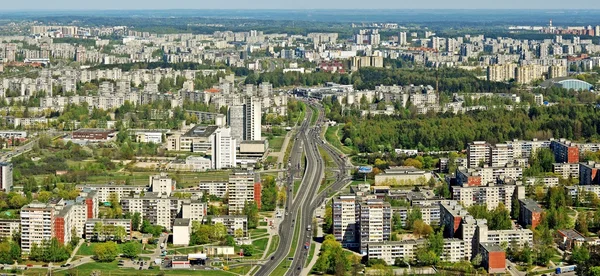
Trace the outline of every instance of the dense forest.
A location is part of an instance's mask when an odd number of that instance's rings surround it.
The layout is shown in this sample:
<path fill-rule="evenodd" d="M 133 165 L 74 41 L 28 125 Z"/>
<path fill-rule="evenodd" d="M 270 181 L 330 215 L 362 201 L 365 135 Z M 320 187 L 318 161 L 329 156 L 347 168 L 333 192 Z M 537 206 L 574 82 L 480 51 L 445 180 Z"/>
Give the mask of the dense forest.
<path fill-rule="evenodd" d="M 568 103 L 545 108 L 533 107 L 528 110 L 520 109 L 509 111 L 502 109 L 469 112 L 465 114 L 437 114 L 417 115 L 406 110 L 395 116 L 375 116 L 364 118 L 352 111 L 346 110 L 342 117 L 341 108 L 337 101 L 327 97 L 324 101 L 328 118 L 345 123 L 339 134 L 341 142 L 362 152 L 390 151 L 396 148 L 406 148 L 424 150 L 463 150 L 468 143 L 477 140 L 483 140 L 493 143 L 497 143 L 515 139 L 552 138 L 565 138 L 578 141 L 600 141 L 600 111 L 592 105 L 576 105 Z"/>

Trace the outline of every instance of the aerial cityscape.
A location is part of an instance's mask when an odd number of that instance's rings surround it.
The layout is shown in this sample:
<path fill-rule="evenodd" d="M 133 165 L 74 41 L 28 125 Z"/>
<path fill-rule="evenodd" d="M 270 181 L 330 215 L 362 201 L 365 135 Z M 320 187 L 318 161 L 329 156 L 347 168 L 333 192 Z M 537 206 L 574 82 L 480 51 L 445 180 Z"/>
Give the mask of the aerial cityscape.
<path fill-rule="evenodd" d="M 112 0 L 90 4 L 65 0 L 13 2 L 0 5 L 0 275 L 296 275 L 567 275 L 600 276 L 600 93 L 600 4 L 583 0 L 592 9 L 575 9 L 553 0 L 535 10 L 512 1 L 485 6 L 477 1 L 459 1 L 455 10 L 442 3 L 428 10 L 416 4 L 405 9 L 377 1 L 368 9 L 361 9 L 365 3 L 349 0 L 344 10 L 334 1 L 295 10 L 297 4 L 261 0 L 252 8 L 244 1 L 182 6 L 156 2 L 119 4 Z"/>

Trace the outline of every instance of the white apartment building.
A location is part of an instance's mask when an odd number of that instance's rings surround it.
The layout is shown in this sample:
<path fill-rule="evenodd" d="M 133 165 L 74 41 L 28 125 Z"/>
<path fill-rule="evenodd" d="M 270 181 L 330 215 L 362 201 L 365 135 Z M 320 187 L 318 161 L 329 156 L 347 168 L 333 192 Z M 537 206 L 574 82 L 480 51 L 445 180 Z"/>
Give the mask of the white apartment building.
<path fill-rule="evenodd" d="M 226 182 L 214 182 L 210 181 L 212 182 L 200 182 L 198 186 L 198 190 L 202 191 L 203 193 L 207 193 L 210 195 L 216 196 L 217 197 L 222 198 L 226 195 L 227 191 L 228 183 Z"/>
<path fill-rule="evenodd" d="M 368 200 L 359 202 L 357 208 L 359 218 L 359 222 L 358 226 L 360 238 L 359 242 L 360 244 L 360 249 L 363 254 L 367 254 L 367 244 L 371 242 L 379 242 L 388 241 L 391 233 L 392 218 L 390 205 L 382 200 L 374 199 L 370 199 Z"/>
<path fill-rule="evenodd" d="M 0 162 L 0 190 L 6 191 L 6 192 L 10 191 L 13 185 L 13 167 L 12 163 Z"/>
<path fill-rule="evenodd" d="M 534 246 L 533 245 L 533 232 L 529 229 L 519 229 L 515 230 L 487 230 L 487 242 L 493 242 L 497 244 L 501 244 L 505 241 L 510 247 L 512 244 L 516 244 L 522 247 L 526 244 L 530 247 Z"/>
<path fill-rule="evenodd" d="M 181 217 L 186 219 L 190 219 L 193 221 L 198 221 L 202 222 L 207 214 L 207 203 L 202 202 L 198 200 L 184 200 L 181 205 Z"/>
<path fill-rule="evenodd" d="M 54 210 L 52 207 L 42 203 L 31 203 L 21 208 L 21 248 L 23 252 L 28 253 L 35 242 L 40 245 L 43 240 L 49 240 L 53 238 Z"/>
<path fill-rule="evenodd" d="M 341 242 L 343 247 L 348 248 L 353 248 L 358 246 L 357 234 L 357 226 L 356 213 L 357 209 L 356 198 L 354 195 L 343 195 L 333 199 L 332 207 L 333 221 L 333 234 L 337 241 Z"/>
<path fill-rule="evenodd" d="M 216 216 L 211 219 L 212 224 L 221 223 L 226 227 L 228 235 L 236 236 L 235 234 L 236 230 L 241 229 L 244 237 L 248 237 L 247 224 L 247 216 L 234 216 L 231 215 L 227 216 Z"/>
<path fill-rule="evenodd" d="M 132 224 L 130 219 L 88 219 L 85 223 L 84 229 L 85 231 L 85 239 L 89 241 L 93 239 L 98 239 L 96 240 L 102 241 L 109 240 L 114 238 L 111 233 L 111 236 L 105 236 L 101 232 L 100 235 L 96 237 L 96 233 L 98 233 L 94 231 L 96 224 L 100 224 L 104 226 L 115 227 L 122 227 L 125 231 L 125 235 L 124 240 L 130 240 L 131 238 Z"/>
<path fill-rule="evenodd" d="M 513 152 L 512 146 L 511 146 L 507 144 L 497 144 L 493 147 L 491 147 L 490 164 L 493 167 L 504 167 L 512 164 L 513 160 L 514 153 Z"/>
<path fill-rule="evenodd" d="M 169 197 L 152 192 L 147 192 L 142 198 L 138 193 L 132 197 L 125 197 L 120 200 L 123 212 L 134 213 L 138 211 L 143 219 L 147 219 L 151 224 L 163 226 L 167 229 L 171 229 L 173 221 L 177 216 L 181 208 L 181 202 L 183 201 L 177 198 Z"/>
<path fill-rule="evenodd" d="M 236 166 L 236 142 L 235 138 L 231 134 L 231 128 L 219 128 L 214 132 L 213 137 L 211 141 L 211 155 L 212 167 L 215 169 L 232 168 Z"/>
<path fill-rule="evenodd" d="M 262 105 L 260 99 L 252 97 L 250 97 L 244 105 L 244 140 L 261 140 L 262 109 Z"/>
<path fill-rule="evenodd" d="M 171 195 L 172 191 L 176 189 L 176 181 L 168 177 L 165 173 L 161 173 L 160 175 L 154 175 L 149 177 L 149 182 L 151 187 L 151 191 L 160 195 L 164 195 L 169 196 Z"/>
<path fill-rule="evenodd" d="M 185 218 L 177 218 L 179 219 L 175 219 L 173 226 L 173 245 L 177 245 L 186 246 L 190 244 L 190 235 L 192 231 L 191 227 L 192 225 L 192 220 Z"/>
<path fill-rule="evenodd" d="M 388 265 L 393 265 L 397 258 L 404 260 L 413 260 L 415 257 L 415 251 L 426 242 L 423 238 L 418 240 L 389 241 L 375 242 L 369 242 L 367 245 L 366 253 L 369 259 L 381 259 L 385 261 Z"/>
<path fill-rule="evenodd" d="M 138 194 L 142 192 L 142 191 L 146 191 L 147 188 L 143 186 L 127 185 L 116 185 L 94 184 L 88 184 L 84 185 L 78 185 L 77 188 L 81 191 L 86 188 L 90 190 L 97 191 L 98 201 L 101 202 L 108 202 L 111 194 L 116 194 L 118 201 L 125 197 L 128 197 L 133 194 Z"/>
<path fill-rule="evenodd" d="M 255 174 L 251 171 L 236 171 L 229 176 L 229 180 L 227 184 L 227 189 L 229 197 L 229 214 L 232 215 L 241 213 L 243 209 L 246 202 L 255 201 Z"/>
<path fill-rule="evenodd" d="M 475 141 L 469 144 L 467 150 L 467 159 L 468 161 L 467 166 L 470 168 L 474 168 L 479 167 L 481 163 L 485 164 L 489 164 L 490 158 L 490 149 L 491 145 L 490 145 L 484 141 Z"/>
<path fill-rule="evenodd" d="M 565 179 L 573 178 L 578 179 L 579 177 L 579 173 L 580 169 L 579 168 L 580 164 L 578 163 L 554 163 L 553 166 L 553 172 L 561 177 Z"/>
<path fill-rule="evenodd" d="M 160 132 L 136 132 L 136 142 L 141 143 L 149 143 L 160 144 L 163 142 L 162 139 L 163 134 Z"/>
<path fill-rule="evenodd" d="M 452 187 L 452 199 L 459 201 L 466 207 L 469 207 L 475 205 L 487 205 L 488 210 L 493 210 L 501 203 L 503 203 L 506 209 L 510 211 L 512 204 L 513 193 L 517 192 L 517 199 L 524 198 L 525 196 L 525 187 L 521 185 L 499 185 L 497 186 L 475 186 L 459 187 L 461 186 Z"/>
<path fill-rule="evenodd" d="M 5 239 L 10 239 L 15 232 L 20 232 L 21 223 L 19 219 L 0 219 L 0 238 Z"/>

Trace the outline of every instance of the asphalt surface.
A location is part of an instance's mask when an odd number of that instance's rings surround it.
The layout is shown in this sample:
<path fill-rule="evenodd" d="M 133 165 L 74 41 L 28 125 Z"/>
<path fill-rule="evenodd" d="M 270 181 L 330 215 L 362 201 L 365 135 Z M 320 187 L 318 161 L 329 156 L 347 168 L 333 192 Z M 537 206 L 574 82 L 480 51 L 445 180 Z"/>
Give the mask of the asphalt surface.
<path fill-rule="evenodd" d="M 321 172 L 316 180 L 316 185 L 312 186 L 308 193 L 312 198 L 303 202 L 302 207 L 301 231 L 298 243 L 291 266 L 286 275 L 300 275 L 308 257 L 309 249 L 303 245 L 310 244 L 312 239 L 313 229 L 317 225 L 312 225 L 313 216 L 315 211 L 322 203 L 330 192 L 339 190 L 345 186 L 351 178 L 347 176 L 347 168 L 345 159 L 332 147 L 321 138 L 321 132 L 324 121 L 324 113 L 320 106 L 312 104 L 319 110 L 319 116 L 315 127 L 312 127 L 308 138 L 310 145 L 310 149 L 314 151 L 315 158 L 310 160 L 307 152 L 307 164 L 315 159 L 317 164 L 321 168 Z M 327 152 L 338 166 L 338 171 L 336 174 L 336 181 L 328 188 L 317 194 L 318 188 L 324 176 L 323 171 L 325 165 L 320 155 L 318 148 L 319 146 Z M 307 230 L 307 225 L 311 225 L 311 230 Z M 313 258 L 317 257 L 318 253 L 314 254 Z"/>
<path fill-rule="evenodd" d="M 305 207 L 311 200 L 310 193 L 314 194 L 318 188 L 323 170 L 322 161 L 320 157 L 314 141 L 308 138 L 310 131 L 310 119 L 312 115 L 312 110 L 307 109 L 305 119 L 302 123 L 296 135 L 296 139 L 290 157 L 287 185 L 288 189 L 288 194 L 284 219 L 281 223 L 279 229 L 280 242 L 274 254 L 265 262 L 256 275 L 271 275 L 273 271 L 284 259 L 286 259 L 292 243 L 297 215 L 300 211 L 301 207 Z M 302 170 L 301 165 L 302 151 L 306 153 L 307 162 L 302 181 L 297 195 L 293 195 L 294 177 Z M 301 234 L 305 234 L 306 230 L 306 223 L 301 227 Z M 301 219 L 301 223 L 305 223 L 305 219 Z M 312 213 L 308 216 L 312 219 Z M 305 213 L 302 213 L 303 218 L 305 217 Z"/>

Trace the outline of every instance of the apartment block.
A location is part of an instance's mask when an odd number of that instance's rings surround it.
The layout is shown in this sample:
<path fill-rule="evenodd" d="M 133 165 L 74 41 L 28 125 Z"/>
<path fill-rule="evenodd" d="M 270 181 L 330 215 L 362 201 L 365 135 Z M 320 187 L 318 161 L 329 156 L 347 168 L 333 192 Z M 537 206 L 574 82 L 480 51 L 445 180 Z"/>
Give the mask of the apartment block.
<path fill-rule="evenodd" d="M 579 168 L 580 164 L 578 163 L 553 163 L 553 172 L 561 177 L 565 179 L 574 178 L 578 179 L 579 177 Z"/>
<path fill-rule="evenodd" d="M 513 197 L 522 198 L 525 194 L 525 187 L 521 185 L 499 185 L 495 186 L 482 186 L 468 187 L 452 186 L 452 199 L 459 201 L 466 207 L 469 207 L 475 205 L 487 205 L 488 210 L 493 210 L 501 203 L 503 203 L 506 209 L 510 211 L 512 204 Z"/>
<path fill-rule="evenodd" d="M 469 144 L 467 148 L 467 157 L 468 161 L 467 166 L 470 168 L 480 167 L 480 164 L 490 164 L 490 151 L 491 145 L 483 141 L 475 141 Z"/>
<path fill-rule="evenodd" d="M 212 182 L 200 182 L 198 186 L 198 190 L 202 191 L 204 193 L 208 193 L 209 195 L 213 195 L 220 198 L 226 197 L 225 196 L 227 192 L 227 182 L 216 182 L 210 181 Z"/>
<path fill-rule="evenodd" d="M 113 231 L 100 231 L 98 232 L 94 230 L 97 225 L 101 225 L 107 229 L 113 229 L 117 227 L 122 227 L 125 231 L 125 235 L 124 240 L 130 240 L 132 237 L 132 223 L 130 219 L 88 219 L 85 223 L 85 238 L 87 241 L 94 240 L 104 241 L 114 239 Z"/>
<path fill-rule="evenodd" d="M 388 203 L 378 199 L 371 199 L 369 200 L 361 201 L 358 203 L 359 217 L 359 226 L 358 226 L 360 238 L 360 251 L 366 254 L 367 248 L 367 244 L 370 242 L 380 242 L 389 240 L 391 232 L 392 218 L 391 207 Z"/>
<path fill-rule="evenodd" d="M 21 232 L 21 221 L 18 219 L 0 219 L 0 238 L 3 239 L 8 239 L 12 238 L 13 233 L 17 232 Z"/>
<path fill-rule="evenodd" d="M 190 235 L 192 231 L 191 226 L 192 228 L 192 220 L 191 220 L 187 218 L 178 218 L 180 219 L 175 219 L 173 226 L 173 245 L 175 245 L 186 246 L 190 244 Z"/>
<path fill-rule="evenodd" d="M 561 163 L 572 163 L 571 164 L 579 162 L 579 148 L 574 144 L 569 141 L 563 140 L 553 140 L 550 145 L 550 148 L 554 154 L 556 163 Z"/>
<path fill-rule="evenodd" d="M 0 190 L 6 191 L 7 192 L 11 190 L 13 183 L 13 167 L 12 163 L 0 162 Z"/>
<path fill-rule="evenodd" d="M 41 203 L 31 203 L 21 208 L 21 248 L 23 252 L 28 253 L 33 245 L 34 244 L 40 244 L 45 240 L 51 240 L 54 236 L 54 228 L 53 226 L 55 221 L 54 210 L 51 206 Z"/>
<path fill-rule="evenodd" d="M 576 185 L 574 186 L 566 186 L 565 188 L 568 195 L 570 195 L 573 200 L 576 200 L 577 198 L 582 192 L 587 193 L 593 193 L 600 196 L 600 185 Z"/>
<path fill-rule="evenodd" d="M 493 243 L 481 243 L 479 249 L 480 247 L 480 251 L 482 258 L 482 264 L 485 269 L 491 274 L 504 273 L 506 269 L 506 254 L 503 248 L 497 244 Z"/>
<path fill-rule="evenodd" d="M 158 193 L 148 192 L 143 196 L 137 194 L 132 197 L 125 197 L 120 200 L 123 212 L 133 213 L 137 212 L 140 213 L 142 218 L 148 220 L 151 224 L 165 227 L 167 229 L 171 229 L 173 221 L 178 215 L 180 211 L 182 201 L 177 198 L 169 197 L 165 195 L 159 195 Z"/>
<path fill-rule="evenodd" d="M 111 194 L 116 194 L 118 200 L 127 197 L 140 193 L 147 190 L 146 186 L 124 185 L 117 185 L 95 184 L 87 184 L 83 185 L 78 185 L 77 188 L 81 191 L 97 191 L 97 198 L 98 202 L 108 202 Z"/>
<path fill-rule="evenodd" d="M 218 216 L 212 217 L 211 221 L 213 224 L 220 223 L 224 225 L 227 230 L 228 235 L 236 236 L 236 230 L 241 229 L 244 238 L 248 236 L 248 221 L 247 216 L 231 215 L 227 216 Z"/>
<path fill-rule="evenodd" d="M 587 161 L 589 162 L 581 163 L 579 165 L 579 184 L 581 185 L 585 185 L 600 184 L 600 175 L 598 172 L 600 169 L 600 164 L 598 164 L 592 161 Z"/>
<path fill-rule="evenodd" d="M 231 134 L 231 128 L 218 128 L 214 133 L 213 138 L 211 141 L 211 156 L 212 168 L 217 169 L 230 168 L 234 168 L 236 165 L 236 142 L 235 138 Z"/>
<path fill-rule="evenodd" d="M 513 161 L 514 152 L 512 146 L 507 144 L 497 144 L 489 149 L 491 150 L 490 157 L 490 167 L 504 167 L 508 165 L 512 165 Z"/>
<path fill-rule="evenodd" d="M 518 221 L 522 227 L 532 226 L 530 227 L 534 230 L 539 224 L 541 220 L 541 216 L 543 212 L 543 210 L 534 199 L 524 198 L 523 199 L 519 199 L 520 209 Z"/>
<path fill-rule="evenodd" d="M 415 253 L 419 247 L 425 244 L 425 239 L 420 239 L 418 240 L 390 241 L 374 242 L 369 242 L 367 245 L 366 252 L 365 252 L 369 259 L 380 259 L 385 261 L 389 265 L 393 265 L 396 259 L 409 260 L 413 260 L 415 257 Z"/>
<path fill-rule="evenodd" d="M 517 68 L 517 64 L 511 63 L 507 64 L 499 65 L 492 65 L 487 67 L 487 77 L 488 81 L 501 82 L 505 82 L 515 78 L 515 69 Z"/>
<path fill-rule="evenodd" d="M 181 204 L 181 217 L 187 219 L 194 221 L 198 221 L 202 222 L 207 214 L 207 203 L 196 200 L 184 200 Z"/>
<path fill-rule="evenodd" d="M 149 177 L 149 181 L 151 189 L 151 192 L 158 193 L 159 195 L 163 195 L 170 196 L 172 192 L 176 189 L 176 181 L 171 178 L 170 178 L 164 173 L 159 174 L 161 175 L 153 175 Z"/>
<path fill-rule="evenodd" d="M 333 199 L 332 205 L 333 225 L 333 234 L 337 241 L 341 242 L 343 247 L 348 248 L 354 248 L 358 247 L 357 216 L 357 207 L 356 196 L 352 195 L 343 195 Z"/>
<path fill-rule="evenodd" d="M 529 158 L 533 154 L 539 149 L 544 148 L 549 148 L 551 141 L 545 140 L 541 140 L 534 139 L 530 141 L 519 140 L 515 140 L 511 141 L 507 141 L 506 144 L 512 146 L 514 158 Z"/>
<path fill-rule="evenodd" d="M 229 214 L 232 215 L 241 213 L 246 202 L 254 201 L 260 207 L 261 186 L 257 176 L 250 170 L 246 171 L 238 170 L 229 175 L 229 180 L 227 184 L 227 188 L 229 197 Z"/>

